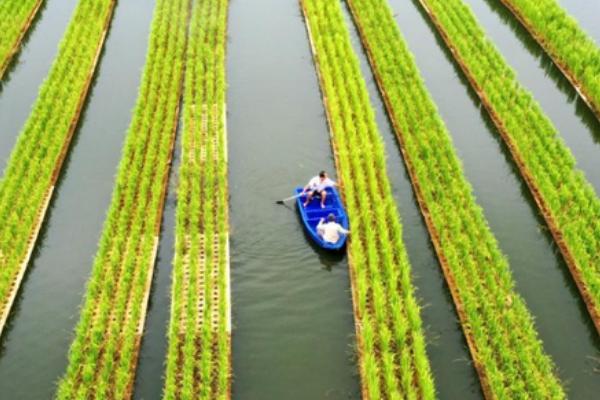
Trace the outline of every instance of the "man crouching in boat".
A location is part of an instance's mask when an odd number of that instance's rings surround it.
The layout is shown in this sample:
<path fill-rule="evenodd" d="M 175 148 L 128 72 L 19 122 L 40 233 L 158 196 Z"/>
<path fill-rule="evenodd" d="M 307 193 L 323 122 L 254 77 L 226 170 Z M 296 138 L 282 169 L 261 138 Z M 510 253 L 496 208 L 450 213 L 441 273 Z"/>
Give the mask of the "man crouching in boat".
<path fill-rule="evenodd" d="M 327 218 L 327 222 L 325 223 L 323 218 L 321 218 L 319 223 L 317 226 L 317 233 L 322 237 L 324 241 L 335 244 L 340 238 L 340 234 L 348 235 L 350 231 L 345 229 L 339 224 L 336 221 L 335 214 L 329 214 Z"/>
<path fill-rule="evenodd" d="M 321 208 L 325 208 L 325 202 L 327 194 L 326 192 L 326 188 L 338 185 L 336 182 L 330 179 L 325 171 L 321 171 L 318 175 L 312 178 L 304 188 L 301 195 L 308 193 L 307 200 L 303 203 L 305 208 L 315 196 L 320 197 L 321 199 Z"/>

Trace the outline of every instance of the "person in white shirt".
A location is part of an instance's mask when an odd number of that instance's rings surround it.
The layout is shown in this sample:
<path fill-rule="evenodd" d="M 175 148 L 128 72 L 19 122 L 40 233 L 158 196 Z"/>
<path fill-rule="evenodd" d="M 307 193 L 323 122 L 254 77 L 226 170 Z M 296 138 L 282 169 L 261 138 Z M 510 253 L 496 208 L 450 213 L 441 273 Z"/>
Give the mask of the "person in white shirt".
<path fill-rule="evenodd" d="M 337 243 L 340 238 L 340 234 L 348 235 L 350 231 L 345 229 L 339 224 L 335 220 L 335 214 L 329 214 L 327 218 L 327 222 L 325 223 L 322 217 L 317 227 L 317 233 L 322 237 L 324 241 L 331 243 Z"/>
<path fill-rule="evenodd" d="M 309 193 L 304 204 L 305 208 L 315 196 L 320 197 L 321 199 L 321 208 L 325 208 L 325 202 L 327 194 L 325 189 L 329 187 L 336 186 L 337 184 L 336 182 L 330 179 L 325 171 L 321 171 L 318 175 L 312 178 L 304 188 L 302 194 Z"/>

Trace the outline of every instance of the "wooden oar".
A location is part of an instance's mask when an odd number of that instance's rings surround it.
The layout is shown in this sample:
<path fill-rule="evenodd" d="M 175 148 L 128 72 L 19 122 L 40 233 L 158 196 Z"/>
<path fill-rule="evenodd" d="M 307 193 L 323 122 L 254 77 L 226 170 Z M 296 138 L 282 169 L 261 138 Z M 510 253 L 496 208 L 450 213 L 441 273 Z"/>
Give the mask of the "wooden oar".
<path fill-rule="evenodd" d="M 300 194 L 297 194 L 281 200 L 277 200 L 276 203 L 277 204 L 283 204 L 287 201 L 294 199 L 304 194 L 302 193 L 298 193 Z"/>

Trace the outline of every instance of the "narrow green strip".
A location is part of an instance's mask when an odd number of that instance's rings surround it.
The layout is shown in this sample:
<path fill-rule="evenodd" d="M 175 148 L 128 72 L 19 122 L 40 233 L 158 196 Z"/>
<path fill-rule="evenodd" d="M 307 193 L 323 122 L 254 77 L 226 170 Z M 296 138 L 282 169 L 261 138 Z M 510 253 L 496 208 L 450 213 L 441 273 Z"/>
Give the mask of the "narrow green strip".
<path fill-rule="evenodd" d="M 332 143 L 350 223 L 351 234 L 348 250 L 352 280 L 360 368 L 364 399 L 435 398 L 435 390 L 428 359 L 419 307 L 416 300 L 410 274 L 410 265 L 402 238 L 402 228 L 399 215 L 386 172 L 385 150 L 378 130 L 366 87 L 338 1 L 302 0 L 302 4 L 308 24 L 330 126 Z"/>
<path fill-rule="evenodd" d="M 528 184 L 563 254 L 596 326 L 600 331 L 600 201 L 582 172 L 576 168 L 575 159 L 559 135 L 556 129 L 529 92 L 520 85 L 514 72 L 488 38 L 469 7 L 461 0 L 420 0 L 450 47 L 454 56 L 463 69 L 497 125 L 513 156 L 525 180 Z"/>
<path fill-rule="evenodd" d="M 13 57 L 18 51 L 21 42 L 24 37 L 44 0 L 4 0 L 0 2 L 0 80 L 1 80 Z"/>
<path fill-rule="evenodd" d="M 580 26 L 577 21 L 566 12 L 556 0 L 500 0 L 524 25 L 538 42 L 555 61 L 582 95 L 596 114 L 600 119 L 600 49 L 594 41 Z"/>
<path fill-rule="evenodd" d="M 56 182 L 80 116 L 112 16 L 115 0 L 82 0 L 77 7 L 60 45 L 59 52 L 45 81 L 42 85 L 37 99 L 12 152 L 0 185 L 0 271 L 0 333 L 3 328 L 15 295 L 18 290 L 34 246 Z"/>
<path fill-rule="evenodd" d="M 227 169 L 225 118 L 225 55 L 228 0 L 195 0 L 193 10 L 186 62 L 181 159 L 178 182 L 176 220 L 176 244 L 173 273 L 172 304 L 164 399 L 226 399 L 230 397 L 230 337 L 229 264 Z"/>
<path fill-rule="evenodd" d="M 164 199 L 177 122 L 183 75 L 189 9 L 191 0 L 157 0 L 142 84 L 124 148 L 111 203 L 100 241 L 74 341 L 70 349 L 67 371 L 60 383 L 57 397 L 61 399 L 126 399 L 131 395 L 157 247 Z"/>
<path fill-rule="evenodd" d="M 522 398 L 528 394 L 536 398 L 560 398 L 565 396 L 554 372 L 552 361 L 544 352 L 534 326 L 533 319 L 523 300 L 514 290 L 514 283 L 507 260 L 503 255 L 481 209 L 476 202 L 453 145 L 451 138 L 423 81 L 413 57 L 400 33 L 386 0 L 347 0 L 359 29 L 391 118 L 425 216 L 448 280 L 467 339 L 487 397 L 492 398 Z"/>

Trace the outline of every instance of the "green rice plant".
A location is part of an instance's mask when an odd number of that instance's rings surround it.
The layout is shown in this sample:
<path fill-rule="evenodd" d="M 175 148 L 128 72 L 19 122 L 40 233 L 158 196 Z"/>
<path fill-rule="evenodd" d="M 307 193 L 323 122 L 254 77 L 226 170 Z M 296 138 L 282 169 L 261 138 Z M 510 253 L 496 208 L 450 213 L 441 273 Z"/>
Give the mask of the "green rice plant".
<path fill-rule="evenodd" d="M 187 30 L 191 0 L 157 0 L 150 36 L 146 62 L 138 98 L 124 146 L 110 206 L 103 230 L 74 339 L 70 349 L 67 370 L 60 382 L 57 395 L 58 399 L 89 398 L 130 399 L 158 243 L 162 213 L 178 116 L 182 86 Z"/>
<path fill-rule="evenodd" d="M 467 181 L 450 136 L 420 75 L 414 58 L 400 32 L 386 0 L 346 0 L 349 6 L 391 119 L 417 196 L 454 300 L 486 397 L 493 398 L 520 398 L 536 392 L 539 398 L 564 397 L 551 360 L 543 351 L 542 345 L 533 326 L 533 319 L 521 297 L 516 293 L 508 262 L 502 254 Z M 510 310 L 506 305 L 506 298 L 511 298 Z"/>
<path fill-rule="evenodd" d="M 385 151 L 375 120 L 374 114 L 356 56 L 351 45 L 348 29 L 344 22 L 339 1 L 300 0 L 305 17 L 330 128 L 331 138 L 341 189 L 349 218 L 352 234 L 347 245 L 351 272 L 360 371 L 363 397 L 367 399 L 400 398 L 404 397 L 431 399 L 435 397 L 435 390 L 428 359 L 419 308 L 414 294 L 415 290 L 410 277 L 410 265 L 402 237 L 402 226 L 386 172 Z"/>
<path fill-rule="evenodd" d="M 225 122 L 225 55 L 228 0 L 194 0 L 186 59 L 186 69 L 183 102 L 182 157 L 177 195 L 175 256 L 173 262 L 172 302 L 166 376 L 163 397 L 167 399 L 230 399 L 231 368 L 230 361 L 230 345 L 231 335 L 228 249 L 229 245 L 227 177 L 227 156 Z"/>
<path fill-rule="evenodd" d="M 577 21 L 564 10 L 556 0 L 540 0 L 536 1 L 516 0 L 500 0 L 517 18 L 554 61 L 559 68 L 576 88 L 590 107 L 600 119 L 600 49 L 594 41 L 580 26 Z"/>
<path fill-rule="evenodd" d="M 586 240 L 599 234 L 597 222 L 600 218 L 600 200 L 582 172 L 577 168 L 575 159 L 551 122 L 532 95 L 518 83 L 514 72 L 488 38 L 469 7 L 461 0 L 419 0 L 433 22 L 490 114 L 538 205 L 582 295 L 596 328 L 600 331 L 600 271 L 599 266 L 600 242 Z M 465 43 L 462 48 L 457 43 Z"/>
<path fill-rule="evenodd" d="M 0 79 L 1 81 L 13 57 L 18 51 L 22 40 L 32 23 L 44 0 L 5 0 L 0 3 Z"/>
<path fill-rule="evenodd" d="M 0 181 L 0 266 L 0 334 L 4 326 L 27 266 L 64 160 L 80 116 L 112 16 L 115 0 L 92 0 L 79 3 L 59 47 L 59 52 L 45 81 L 41 86 L 39 95 L 10 155 L 4 175 Z M 1 2 L 0 10 L 13 2 Z"/>

